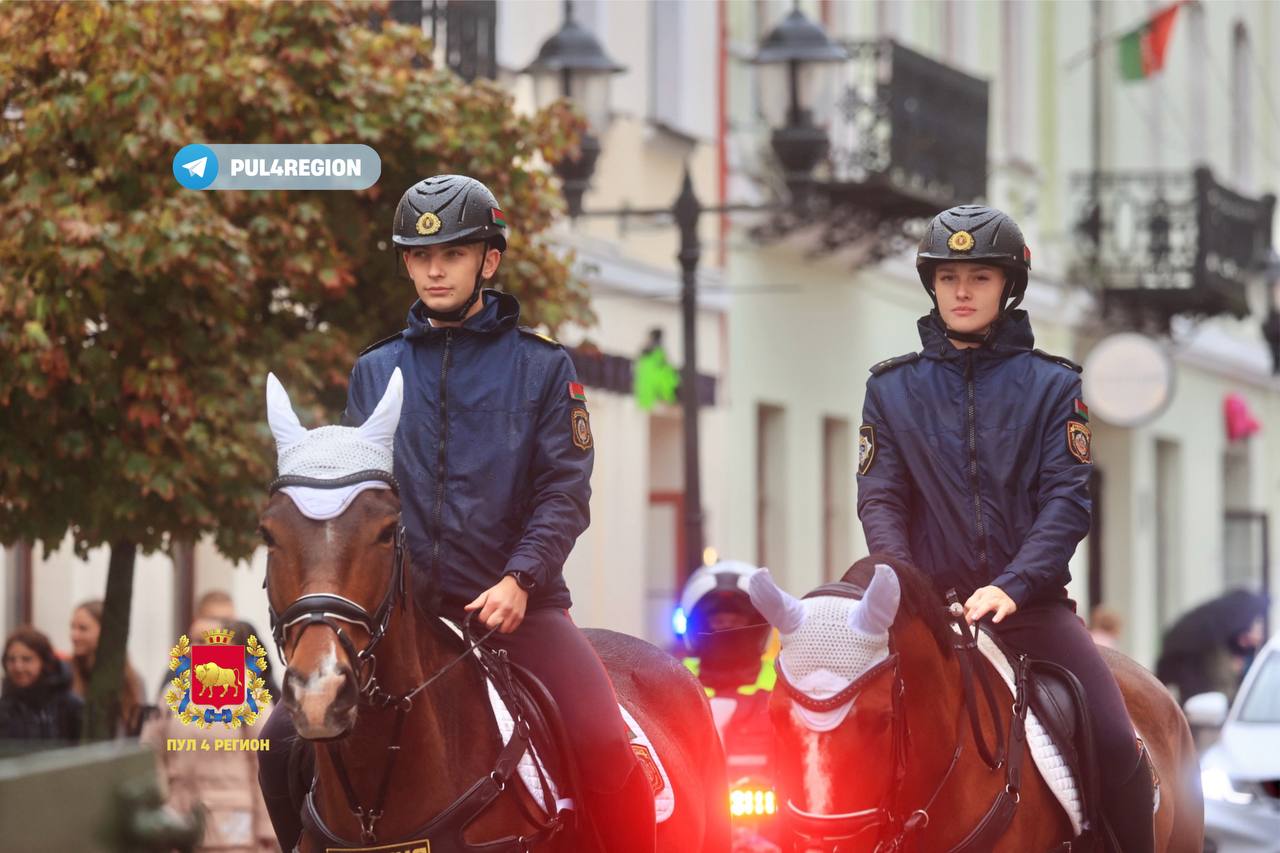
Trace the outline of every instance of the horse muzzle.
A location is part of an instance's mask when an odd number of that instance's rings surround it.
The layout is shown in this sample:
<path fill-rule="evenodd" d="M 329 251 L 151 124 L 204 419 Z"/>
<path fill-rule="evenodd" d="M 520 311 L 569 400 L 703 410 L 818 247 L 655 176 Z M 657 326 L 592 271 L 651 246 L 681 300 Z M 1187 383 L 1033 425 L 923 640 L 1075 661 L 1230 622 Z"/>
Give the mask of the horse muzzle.
<path fill-rule="evenodd" d="M 308 740 L 331 740 L 346 735 L 355 723 L 359 696 L 355 676 L 349 666 L 332 661 L 307 676 L 291 667 L 286 671 L 282 688 L 282 705 L 292 716 L 298 735 Z"/>

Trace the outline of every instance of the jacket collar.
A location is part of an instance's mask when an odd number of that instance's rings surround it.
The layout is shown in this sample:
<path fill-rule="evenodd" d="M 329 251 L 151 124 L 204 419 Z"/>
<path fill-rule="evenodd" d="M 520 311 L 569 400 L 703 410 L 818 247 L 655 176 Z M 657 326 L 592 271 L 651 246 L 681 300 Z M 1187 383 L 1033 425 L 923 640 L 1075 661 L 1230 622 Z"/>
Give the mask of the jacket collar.
<path fill-rule="evenodd" d="M 461 326 L 462 330 L 482 334 L 494 334 L 515 328 L 519 321 L 519 304 L 514 296 L 494 289 L 485 289 L 482 293 L 484 307 L 477 313 L 466 320 Z M 423 306 L 420 299 L 414 302 L 407 315 L 407 328 L 403 335 L 407 339 L 424 339 L 444 333 L 446 329 L 432 326 L 422 310 Z"/>
<path fill-rule="evenodd" d="M 994 334 L 988 342 L 971 350 L 957 348 L 946 336 L 944 325 L 936 309 L 918 320 L 918 329 L 923 348 L 922 353 L 925 357 L 943 361 L 954 361 L 962 359 L 966 351 L 972 351 L 975 357 L 985 359 L 1001 359 L 1017 353 L 1032 351 L 1034 344 L 1034 337 L 1027 312 L 1017 308 L 999 321 Z"/>

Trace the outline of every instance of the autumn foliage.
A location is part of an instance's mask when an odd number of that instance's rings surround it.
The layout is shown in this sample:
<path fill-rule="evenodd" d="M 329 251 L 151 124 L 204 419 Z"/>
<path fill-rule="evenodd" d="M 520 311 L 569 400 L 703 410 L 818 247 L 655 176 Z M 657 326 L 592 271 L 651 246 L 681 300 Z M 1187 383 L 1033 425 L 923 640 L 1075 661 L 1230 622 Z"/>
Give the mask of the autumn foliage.
<path fill-rule="evenodd" d="M 419 30 L 380 20 L 378 6 L 324 3 L 40 3 L 6 3 L 0 22 L 0 105 L 7 105 L 0 135 L 0 540 L 35 539 L 55 547 L 70 530 L 81 553 L 98 544 L 133 543 L 145 551 L 209 532 L 229 557 L 246 557 L 254 544 L 255 517 L 275 463 L 264 421 L 263 382 L 268 369 L 280 373 L 297 397 L 315 402 L 314 417 L 334 420 L 355 354 L 363 345 L 401 328 L 413 289 L 398 273 L 387 239 L 397 198 L 415 180 L 443 171 L 474 175 L 495 190 L 512 225 L 511 244 L 497 283 L 520 297 L 527 321 L 551 326 L 588 316 L 585 295 L 571 280 L 564 262 L 537 241 L 560 212 L 559 195 L 542 165 L 576 143 L 579 121 L 562 107 L 529 116 L 515 112 L 510 94 L 488 81 L 467 84 L 430 62 L 430 45 Z M 173 155 L 189 142 L 367 143 L 380 153 L 384 170 L 377 186 L 362 192 L 194 192 L 179 187 L 170 171 Z"/>

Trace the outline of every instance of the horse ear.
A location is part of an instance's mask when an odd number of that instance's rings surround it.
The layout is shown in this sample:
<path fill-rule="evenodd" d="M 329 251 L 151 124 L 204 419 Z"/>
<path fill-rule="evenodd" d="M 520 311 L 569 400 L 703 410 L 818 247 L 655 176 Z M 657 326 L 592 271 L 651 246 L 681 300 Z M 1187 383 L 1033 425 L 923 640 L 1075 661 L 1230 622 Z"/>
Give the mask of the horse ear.
<path fill-rule="evenodd" d="M 393 450 L 395 432 L 399 422 L 403 399 L 403 383 L 401 371 L 397 366 L 392 374 L 382 398 L 373 412 L 359 429 L 361 438 Z"/>
<path fill-rule="evenodd" d="M 853 629 L 865 634 L 878 635 L 887 632 L 896 617 L 900 602 L 900 586 L 898 578 L 890 566 L 876 563 L 874 575 L 859 605 L 853 609 L 850 615 L 850 624 Z"/>
<path fill-rule="evenodd" d="M 753 605 L 768 622 L 784 634 L 793 633 L 804 622 L 805 612 L 803 603 L 787 593 L 776 585 L 768 569 L 762 568 L 748 579 L 748 592 Z"/>
<path fill-rule="evenodd" d="M 268 422 L 276 442 L 278 450 L 286 448 L 304 437 L 307 431 L 301 424 L 292 406 L 286 390 L 273 373 L 268 373 L 266 385 Z"/>

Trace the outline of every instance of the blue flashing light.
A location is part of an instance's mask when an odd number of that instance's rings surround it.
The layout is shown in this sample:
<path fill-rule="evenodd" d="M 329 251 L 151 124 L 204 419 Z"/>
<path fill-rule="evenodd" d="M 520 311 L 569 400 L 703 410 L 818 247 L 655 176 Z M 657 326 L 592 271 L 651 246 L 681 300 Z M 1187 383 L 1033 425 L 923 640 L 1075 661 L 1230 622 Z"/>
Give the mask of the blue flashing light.
<path fill-rule="evenodd" d="M 675 609 L 672 616 L 672 627 L 677 636 L 684 637 L 687 627 L 687 618 L 682 608 L 678 606 Z"/>

